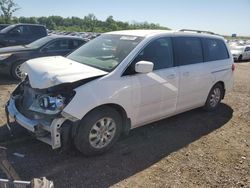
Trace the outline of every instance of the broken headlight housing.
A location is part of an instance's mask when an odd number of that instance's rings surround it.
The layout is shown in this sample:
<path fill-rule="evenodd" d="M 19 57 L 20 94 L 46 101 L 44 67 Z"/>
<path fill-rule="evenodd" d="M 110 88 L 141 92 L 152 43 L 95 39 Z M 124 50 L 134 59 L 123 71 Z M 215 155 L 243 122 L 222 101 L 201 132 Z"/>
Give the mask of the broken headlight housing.
<path fill-rule="evenodd" d="M 74 94 L 73 94 L 69 96 L 65 96 L 60 94 L 56 95 L 50 94 L 43 94 L 45 95 L 40 95 L 36 97 L 36 101 L 35 99 L 32 104 L 29 108 L 29 110 L 36 112 L 37 112 L 50 115 L 55 115 L 61 112 L 65 106 L 69 103 L 72 98 L 73 98 Z"/>
<path fill-rule="evenodd" d="M 38 99 L 39 105 L 42 109 L 54 111 L 58 111 L 62 110 L 65 105 L 64 102 L 65 102 L 65 98 L 60 95 L 54 97 L 50 96 L 43 96 Z"/>

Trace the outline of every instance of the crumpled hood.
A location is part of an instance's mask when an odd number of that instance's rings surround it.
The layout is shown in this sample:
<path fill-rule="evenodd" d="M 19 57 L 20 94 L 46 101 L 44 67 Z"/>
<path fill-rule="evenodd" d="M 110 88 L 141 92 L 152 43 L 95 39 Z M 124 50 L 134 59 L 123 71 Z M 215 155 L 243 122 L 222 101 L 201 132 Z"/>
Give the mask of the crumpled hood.
<path fill-rule="evenodd" d="M 30 84 L 32 88 L 43 89 L 58 85 L 64 83 L 71 83 L 80 80 L 97 76 L 101 76 L 109 73 L 77 62 L 61 56 L 55 56 L 53 57 L 46 57 L 33 59 L 26 62 L 21 66 L 22 71 L 28 74 Z"/>

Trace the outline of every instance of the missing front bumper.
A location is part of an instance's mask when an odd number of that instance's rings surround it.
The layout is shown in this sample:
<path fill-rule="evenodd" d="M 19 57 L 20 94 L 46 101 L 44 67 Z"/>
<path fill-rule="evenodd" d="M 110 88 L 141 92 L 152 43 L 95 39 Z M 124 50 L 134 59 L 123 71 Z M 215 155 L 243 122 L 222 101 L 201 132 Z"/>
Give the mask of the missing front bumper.
<path fill-rule="evenodd" d="M 60 148 L 61 146 L 61 139 L 60 128 L 62 125 L 66 120 L 66 118 L 56 118 L 51 121 L 51 122 L 40 120 L 30 119 L 26 117 L 21 113 L 20 113 L 16 107 L 15 101 L 15 97 L 11 97 L 7 104 L 5 108 L 7 119 L 7 124 L 9 124 L 10 120 L 11 119 L 29 131 L 35 134 L 37 139 L 46 143 L 52 146 L 53 149 Z M 44 132 L 49 134 L 42 134 L 45 136 L 39 136 L 41 132 Z"/>

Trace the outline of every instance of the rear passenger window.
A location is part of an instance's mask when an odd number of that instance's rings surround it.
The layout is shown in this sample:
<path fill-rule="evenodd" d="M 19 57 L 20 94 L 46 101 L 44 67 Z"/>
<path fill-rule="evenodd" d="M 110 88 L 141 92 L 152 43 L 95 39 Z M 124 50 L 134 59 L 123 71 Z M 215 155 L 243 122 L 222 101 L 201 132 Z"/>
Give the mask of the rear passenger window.
<path fill-rule="evenodd" d="M 61 40 L 57 40 L 54 42 L 53 42 L 46 47 L 46 49 L 48 49 L 50 51 L 65 50 L 69 49 L 69 40 L 64 40 L 65 39 Z"/>
<path fill-rule="evenodd" d="M 30 29 L 31 29 L 31 33 L 35 36 L 44 36 L 45 34 L 44 35 L 45 31 L 44 33 L 44 28 L 42 27 L 35 26 L 31 26 Z"/>
<path fill-rule="evenodd" d="M 205 61 L 214 61 L 218 60 L 227 59 L 229 58 L 228 52 L 224 42 L 221 40 L 217 39 L 213 39 L 205 38 L 207 39 L 203 39 L 204 51 L 204 57 Z"/>
<path fill-rule="evenodd" d="M 75 49 L 82 45 L 83 43 L 83 41 L 79 40 L 70 40 L 69 43 L 69 49 Z"/>
<path fill-rule="evenodd" d="M 174 40 L 175 58 L 176 63 L 178 66 L 199 63 L 203 62 L 203 55 L 201 41 L 199 38 L 193 37 L 174 37 L 173 40 Z"/>

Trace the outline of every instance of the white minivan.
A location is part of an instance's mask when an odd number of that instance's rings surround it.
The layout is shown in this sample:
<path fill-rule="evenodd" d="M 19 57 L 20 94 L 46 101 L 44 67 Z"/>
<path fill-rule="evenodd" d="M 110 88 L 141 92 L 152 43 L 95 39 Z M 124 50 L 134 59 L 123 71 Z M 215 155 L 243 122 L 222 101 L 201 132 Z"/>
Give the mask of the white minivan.
<path fill-rule="evenodd" d="M 84 45 L 66 57 L 51 57 L 39 58 L 27 61 L 21 68 L 27 75 L 24 81 L 15 89 L 6 105 L 6 110 L 8 123 L 13 120 L 31 132 L 40 140 L 51 145 L 53 149 L 61 147 L 72 142 L 80 152 L 86 155 L 95 155 L 107 151 L 117 140 L 122 133 L 127 133 L 131 129 L 186 111 L 202 106 L 209 111 L 215 110 L 224 96 L 233 86 L 233 73 L 234 69 L 233 58 L 223 38 L 219 36 L 200 31 L 192 31 L 186 30 L 176 31 L 154 30 L 130 30 L 105 33 Z"/>

